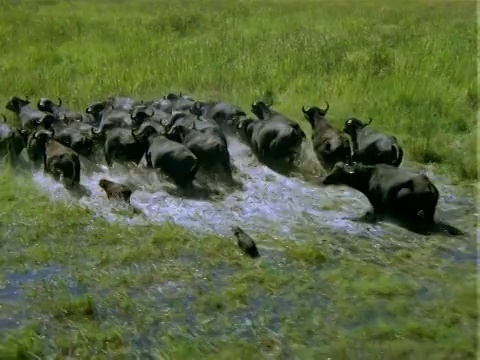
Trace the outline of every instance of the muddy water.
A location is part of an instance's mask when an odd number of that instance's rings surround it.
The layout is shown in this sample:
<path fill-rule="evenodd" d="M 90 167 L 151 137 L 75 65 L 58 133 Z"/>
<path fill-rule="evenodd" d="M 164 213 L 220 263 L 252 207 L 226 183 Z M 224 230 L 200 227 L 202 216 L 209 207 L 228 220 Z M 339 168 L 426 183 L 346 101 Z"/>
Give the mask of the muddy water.
<path fill-rule="evenodd" d="M 83 176 L 82 184 L 91 191 L 91 195 L 78 200 L 79 204 L 94 210 L 97 214 L 113 221 L 121 221 L 131 224 L 145 222 L 144 217 L 121 215 L 118 210 L 123 205 L 106 200 L 103 190 L 98 187 L 99 178 L 106 177 L 119 182 L 135 182 L 139 189 L 133 193 L 131 200 L 133 205 L 144 213 L 149 221 L 157 223 L 172 222 L 198 232 L 212 233 L 230 236 L 230 226 L 239 225 L 252 232 L 265 233 L 294 240 L 298 240 L 328 231 L 341 231 L 356 235 L 365 235 L 379 240 L 387 238 L 399 240 L 411 239 L 413 234 L 391 224 L 368 225 L 350 221 L 345 218 L 357 216 L 367 209 L 369 203 L 360 193 L 345 187 L 320 187 L 293 177 L 285 177 L 258 163 L 247 147 L 234 138 L 229 138 L 229 147 L 233 162 L 237 169 L 236 177 L 244 183 L 244 189 L 232 191 L 221 200 L 212 201 L 207 200 L 189 199 L 173 196 L 156 179 L 155 174 L 147 174 L 133 173 L 121 168 L 106 169 Z M 475 221 L 476 208 L 474 198 L 459 195 L 454 187 L 444 183 L 443 179 L 433 177 L 442 194 L 439 205 L 438 216 L 465 231 L 472 232 Z M 36 172 L 33 176 L 35 181 L 55 199 L 66 199 L 69 195 L 62 186 L 40 172 Z"/>

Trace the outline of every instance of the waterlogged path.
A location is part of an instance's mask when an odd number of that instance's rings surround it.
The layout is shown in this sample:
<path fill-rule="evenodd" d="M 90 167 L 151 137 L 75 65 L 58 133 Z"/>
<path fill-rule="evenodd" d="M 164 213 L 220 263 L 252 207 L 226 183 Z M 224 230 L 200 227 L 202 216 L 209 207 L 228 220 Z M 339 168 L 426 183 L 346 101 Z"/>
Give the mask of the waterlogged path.
<path fill-rule="evenodd" d="M 236 176 L 244 182 L 244 189 L 233 191 L 221 200 L 207 200 L 189 199 L 170 195 L 166 190 L 154 185 L 156 174 L 135 174 L 134 179 L 139 188 L 132 196 L 132 204 L 143 212 L 150 221 L 157 223 L 172 222 L 195 231 L 231 236 L 230 227 L 238 224 L 248 231 L 298 240 L 322 234 L 326 231 L 344 231 L 354 235 L 364 235 L 380 240 L 386 237 L 400 240 L 411 239 L 414 234 L 391 224 L 366 225 L 345 219 L 360 215 L 368 208 L 368 201 L 360 193 L 345 187 L 320 187 L 293 177 L 285 177 L 258 163 L 251 155 L 249 149 L 234 138 L 229 138 L 229 144 L 233 162 L 239 171 Z M 122 205 L 107 200 L 103 191 L 97 184 L 103 176 L 119 182 L 132 183 L 132 172 L 114 170 L 83 175 L 82 184 L 91 191 L 91 196 L 80 198 L 79 203 L 114 221 L 123 221 L 127 223 L 141 223 L 145 221 L 143 217 L 119 215 L 118 209 Z M 476 208 L 474 198 L 464 194 L 457 194 L 455 187 L 444 184 L 444 180 L 431 175 L 441 192 L 441 196 L 436 217 L 467 232 L 475 231 Z M 70 196 L 62 186 L 40 172 L 36 172 L 33 179 L 54 197 L 61 199 Z"/>

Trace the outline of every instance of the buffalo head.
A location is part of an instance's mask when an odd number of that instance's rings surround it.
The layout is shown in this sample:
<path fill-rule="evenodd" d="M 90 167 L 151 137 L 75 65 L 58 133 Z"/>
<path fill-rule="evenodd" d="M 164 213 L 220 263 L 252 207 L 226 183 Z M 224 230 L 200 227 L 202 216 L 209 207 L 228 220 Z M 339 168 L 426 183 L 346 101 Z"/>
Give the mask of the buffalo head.
<path fill-rule="evenodd" d="M 96 102 L 91 104 L 86 108 L 85 113 L 93 115 L 97 119 L 98 115 L 108 107 L 110 107 L 113 111 L 113 104 L 111 104 L 108 100 L 106 101 Z"/>
<path fill-rule="evenodd" d="M 158 132 L 156 128 L 152 125 L 148 124 L 148 125 L 142 127 L 138 129 L 132 129 L 131 133 L 134 140 L 141 143 L 147 141 L 150 137 L 158 134 Z"/>
<path fill-rule="evenodd" d="M 45 113 L 41 118 L 36 120 L 37 125 L 41 125 L 45 128 L 43 129 L 50 129 L 52 124 L 56 121 L 56 119 L 54 115 L 50 113 Z"/>
<path fill-rule="evenodd" d="M 174 101 L 179 99 L 182 95 L 182 93 L 179 94 L 181 95 L 178 95 L 174 93 L 169 93 L 162 98 L 165 100 Z"/>
<path fill-rule="evenodd" d="M 165 127 L 167 131 L 171 129 L 179 120 L 185 118 L 186 116 L 186 114 L 182 112 L 177 112 L 173 114 L 172 115 L 169 120 Z"/>
<path fill-rule="evenodd" d="M 203 105 L 201 102 L 197 101 L 195 101 L 193 105 L 190 107 L 189 112 L 194 115 L 198 117 L 202 116 L 203 114 Z"/>
<path fill-rule="evenodd" d="M 369 118 L 369 120 L 366 124 L 359 119 L 354 117 L 349 117 L 351 118 L 347 119 L 344 125 L 343 131 L 351 136 L 359 130 L 362 129 L 371 124 L 373 118 Z"/>
<path fill-rule="evenodd" d="M 189 128 L 184 125 L 178 124 L 171 128 L 165 136 L 170 140 L 178 142 L 182 142 L 186 133 L 190 130 Z M 195 126 L 192 128 L 195 129 Z"/>
<path fill-rule="evenodd" d="M 131 113 L 131 119 L 133 120 L 134 124 L 139 125 L 145 121 L 148 118 L 152 117 L 155 113 L 153 107 L 146 105 L 142 105 L 144 106 L 139 106 L 135 107 L 133 111 Z"/>
<path fill-rule="evenodd" d="M 24 100 L 16 96 L 14 96 L 10 98 L 5 107 L 6 109 L 15 113 L 19 113 L 21 108 L 29 104 L 30 102 L 27 96 L 26 95 Z"/>
<path fill-rule="evenodd" d="M 302 106 L 302 111 L 306 120 L 310 122 L 316 117 L 325 117 L 328 112 L 329 108 L 329 103 L 325 100 L 326 106 L 324 109 L 314 106 L 310 107 L 306 107 Z"/>
<path fill-rule="evenodd" d="M 34 139 L 38 142 L 40 143 L 44 143 L 51 139 L 55 136 L 54 130 L 52 129 L 47 130 L 45 129 L 40 129 L 33 134 Z"/>
<path fill-rule="evenodd" d="M 38 110 L 45 112 L 48 112 L 53 113 L 55 108 L 58 108 L 62 106 L 62 102 L 61 98 L 58 98 L 58 104 L 56 104 L 51 100 L 47 98 L 42 98 L 38 101 L 37 106 Z"/>
<path fill-rule="evenodd" d="M 272 102 L 268 103 L 266 103 L 262 101 L 256 101 L 252 103 L 251 108 L 251 112 L 256 115 L 259 119 L 265 119 L 270 112 L 270 108 L 273 104 Z"/>

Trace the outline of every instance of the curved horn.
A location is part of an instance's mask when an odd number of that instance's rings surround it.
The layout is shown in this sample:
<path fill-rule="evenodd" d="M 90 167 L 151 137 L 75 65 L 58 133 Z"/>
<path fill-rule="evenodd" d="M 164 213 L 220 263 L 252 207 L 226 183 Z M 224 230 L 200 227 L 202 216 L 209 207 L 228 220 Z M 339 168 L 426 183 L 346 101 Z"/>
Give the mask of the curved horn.
<path fill-rule="evenodd" d="M 326 108 L 323 110 L 325 114 L 328 112 L 330 106 L 328 102 L 329 101 L 325 101 L 326 105 Z"/>
<path fill-rule="evenodd" d="M 139 130 L 137 129 L 133 129 L 132 127 L 131 132 L 131 134 L 134 140 L 137 141 L 137 139 L 136 130 Z"/>
<path fill-rule="evenodd" d="M 3 119 L 3 122 L 6 123 L 7 121 L 7 116 L 6 118 L 5 114 L 2 113 L 1 115 Z"/>
<path fill-rule="evenodd" d="M 58 103 L 57 107 L 61 107 L 62 105 L 62 101 L 60 97 L 58 99 Z"/>
<path fill-rule="evenodd" d="M 168 131 L 172 128 L 175 123 L 177 119 L 176 115 L 178 115 L 176 114 L 174 115 L 172 115 L 168 121 L 168 122 L 165 126 L 166 129 L 169 129 L 166 131 Z"/>
<path fill-rule="evenodd" d="M 310 107 L 304 108 L 306 107 L 302 106 L 302 112 L 305 114 L 307 114 L 310 109 Z"/>
<path fill-rule="evenodd" d="M 92 135 L 96 136 L 101 134 L 102 130 L 101 128 L 94 128 L 92 125 L 91 130 Z"/>
<path fill-rule="evenodd" d="M 271 101 L 267 103 L 266 101 L 265 104 L 265 105 L 270 108 L 273 104 L 273 100 L 271 100 Z"/>
<path fill-rule="evenodd" d="M 370 125 L 373 119 L 370 117 L 368 123 L 365 124 L 365 126 L 366 126 Z"/>

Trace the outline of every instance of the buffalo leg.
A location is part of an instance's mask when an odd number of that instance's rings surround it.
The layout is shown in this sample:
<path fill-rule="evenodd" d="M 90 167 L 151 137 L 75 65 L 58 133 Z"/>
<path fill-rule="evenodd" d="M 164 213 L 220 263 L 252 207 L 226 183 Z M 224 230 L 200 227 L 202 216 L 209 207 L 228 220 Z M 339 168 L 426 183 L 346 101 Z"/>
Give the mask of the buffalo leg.
<path fill-rule="evenodd" d="M 147 167 L 153 168 L 153 165 L 151 157 L 151 154 L 148 150 L 145 154 L 146 164 L 147 162 Z"/>
<path fill-rule="evenodd" d="M 112 160 L 109 154 L 107 152 L 105 155 L 105 160 L 108 166 L 111 167 L 112 165 Z"/>
<path fill-rule="evenodd" d="M 73 168 L 74 172 L 73 181 L 75 184 L 79 184 L 80 183 L 80 179 L 81 165 L 79 160 L 76 160 L 76 162 L 74 158 L 73 163 Z"/>

